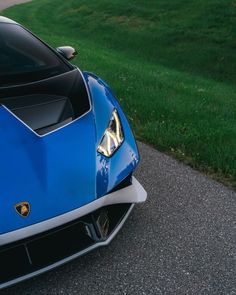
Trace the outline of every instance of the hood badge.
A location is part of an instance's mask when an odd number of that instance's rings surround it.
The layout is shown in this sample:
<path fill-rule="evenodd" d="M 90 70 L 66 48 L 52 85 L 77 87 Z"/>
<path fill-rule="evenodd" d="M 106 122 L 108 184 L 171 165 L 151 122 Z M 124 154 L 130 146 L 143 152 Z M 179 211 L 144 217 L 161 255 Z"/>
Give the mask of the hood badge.
<path fill-rule="evenodd" d="M 26 218 L 29 216 L 30 212 L 30 204 L 27 202 L 23 202 L 19 203 L 14 206 L 16 211 L 21 217 Z"/>

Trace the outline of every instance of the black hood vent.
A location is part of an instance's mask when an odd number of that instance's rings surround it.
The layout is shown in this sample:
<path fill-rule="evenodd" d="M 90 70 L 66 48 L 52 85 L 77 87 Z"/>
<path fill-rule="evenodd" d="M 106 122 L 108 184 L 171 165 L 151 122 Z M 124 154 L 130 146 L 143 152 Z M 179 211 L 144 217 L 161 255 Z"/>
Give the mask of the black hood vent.
<path fill-rule="evenodd" d="M 27 125 L 36 132 L 41 135 L 49 132 L 64 125 L 65 124 L 71 122 L 75 117 L 73 108 L 69 98 L 65 97 L 44 95 L 32 95 L 30 96 L 25 96 L 21 97 L 13 98 L 9 100 L 5 103 L 5 106 Z"/>
<path fill-rule="evenodd" d="M 75 70 L 56 77 L 50 78 L 46 80 L 25 85 L 5 88 L 0 88 L 0 103 L 9 109 L 16 116 L 38 134 L 43 135 L 66 125 L 89 111 L 90 107 L 90 103 L 85 83 L 82 76 L 78 70 Z"/>

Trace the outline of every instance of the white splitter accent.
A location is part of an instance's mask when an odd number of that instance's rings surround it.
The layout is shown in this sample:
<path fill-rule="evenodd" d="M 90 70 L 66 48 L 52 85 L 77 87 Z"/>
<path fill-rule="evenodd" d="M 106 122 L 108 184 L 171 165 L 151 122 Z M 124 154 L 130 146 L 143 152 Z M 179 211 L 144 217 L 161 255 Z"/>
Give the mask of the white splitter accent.
<path fill-rule="evenodd" d="M 74 210 L 69 212 L 30 226 L 7 233 L 0 235 L 0 246 L 15 242 L 43 232 L 57 227 L 74 220 L 86 215 L 102 207 L 114 204 L 131 203 L 140 203 L 145 201 L 147 197 L 147 193 L 142 186 L 136 179 L 135 177 L 132 177 L 132 184 L 126 188 L 117 191 L 106 195 L 86 205 Z"/>

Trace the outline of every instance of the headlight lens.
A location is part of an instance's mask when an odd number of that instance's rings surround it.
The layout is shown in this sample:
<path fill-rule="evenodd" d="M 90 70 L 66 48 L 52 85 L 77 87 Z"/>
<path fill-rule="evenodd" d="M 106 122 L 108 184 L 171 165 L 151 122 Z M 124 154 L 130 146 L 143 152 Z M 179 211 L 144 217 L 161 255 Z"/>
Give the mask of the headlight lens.
<path fill-rule="evenodd" d="M 122 126 L 120 120 L 117 110 L 114 110 L 111 117 L 108 128 L 107 128 L 101 141 L 101 142 L 98 147 L 98 152 L 102 154 L 107 157 L 111 157 L 116 150 L 120 147 L 124 140 L 124 135 Z"/>

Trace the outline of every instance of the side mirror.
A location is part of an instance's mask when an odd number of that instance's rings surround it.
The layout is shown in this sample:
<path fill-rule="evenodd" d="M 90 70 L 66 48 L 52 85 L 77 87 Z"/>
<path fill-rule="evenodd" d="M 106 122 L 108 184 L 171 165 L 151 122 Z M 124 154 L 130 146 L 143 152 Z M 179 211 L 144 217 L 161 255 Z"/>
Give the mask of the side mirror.
<path fill-rule="evenodd" d="M 71 60 L 77 56 L 78 52 L 73 47 L 69 46 L 61 46 L 63 47 L 59 47 L 55 50 L 66 59 L 69 60 Z"/>

